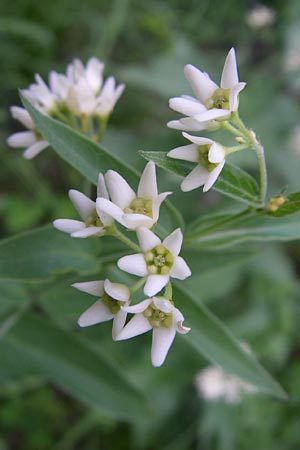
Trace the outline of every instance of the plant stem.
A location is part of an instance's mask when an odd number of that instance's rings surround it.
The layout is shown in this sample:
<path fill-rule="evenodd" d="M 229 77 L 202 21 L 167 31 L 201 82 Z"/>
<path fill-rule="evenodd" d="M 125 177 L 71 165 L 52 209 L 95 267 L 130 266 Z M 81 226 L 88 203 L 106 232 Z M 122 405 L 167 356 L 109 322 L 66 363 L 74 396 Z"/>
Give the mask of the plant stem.
<path fill-rule="evenodd" d="M 240 144 L 242 145 L 238 145 L 230 147 L 226 147 L 226 153 L 227 155 L 235 152 L 243 150 L 249 148 L 248 145 L 249 144 Z"/>
<path fill-rule="evenodd" d="M 115 237 L 122 242 L 128 247 L 134 251 L 134 252 L 141 253 L 141 250 L 139 246 L 126 236 L 119 230 L 117 228 L 114 223 L 110 226 L 110 227 L 107 234 Z"/>

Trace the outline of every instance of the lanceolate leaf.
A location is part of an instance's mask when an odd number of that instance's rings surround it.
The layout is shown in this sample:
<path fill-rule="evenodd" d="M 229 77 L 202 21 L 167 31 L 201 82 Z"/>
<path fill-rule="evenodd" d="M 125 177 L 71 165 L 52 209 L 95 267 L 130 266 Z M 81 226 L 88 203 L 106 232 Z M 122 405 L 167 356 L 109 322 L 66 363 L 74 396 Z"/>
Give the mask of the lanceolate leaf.
<path fill-rule="evenodd" d="M 26 366 L 24 371 L 43 376 L 68 392 L 76 398 L 110 416 L 128 421 L 146 414 L 148 410 L 144 396 L 130 383 L 124 374 L 124 370 L 114 362 L 110 361 L 107 355 L 94 352 L 71 332 L 63 331 L 47 321 L 27 314 L 13 328 L 4 339 L 16 355 L 22 354 L 22 359 L 26 361 Z M 10 363 L 10 369 L 18 373 L 18 365 Z M 0 380 L 2 375 L 2 365 L 0 371 Z M 4 367 L 3 378 L 7 369 Z"/>
<path fill-rule="evenodd" d="M 250 206 L 257 207 L 257 208 L 261 207 L 261 203 L 259 199 L 259 189 L 257 184 L 253 177 L 241 169 L 227 163 L 221 173 L 217 181 L 213 187 L 215 190 L 238 201 L 245 203 Z M 141 151 L 140 153 L 146 160 L 152 160 L 160 167 L 168 171 L 184 177 L 193 169 L 194 165 L 185 161 L 177 160 L 168 157 L 166 152 L 159 152 L 153 151 L 149 152 Z"/>
<path fill-rule="evenodd" d="M 176 284 L 174 291 L 174 298 L 179 308 L 184 312 L 186 325 L 191 326 L 192 330 L 184 338 L 202 355 L 215 364 L 219 365 L 228 372 L 236 375 L 242 379 L 254 385 L 261 391 L 279 398 L 286 398 L 286 394 L 278 383 L 269 375 L 252 354 L 245 352 L 238 341 L 234 337 L 223 323 L 206 308 L 196 297 L 185 289 Z M 202 294 L 197 292 L 197 296 Z"/>

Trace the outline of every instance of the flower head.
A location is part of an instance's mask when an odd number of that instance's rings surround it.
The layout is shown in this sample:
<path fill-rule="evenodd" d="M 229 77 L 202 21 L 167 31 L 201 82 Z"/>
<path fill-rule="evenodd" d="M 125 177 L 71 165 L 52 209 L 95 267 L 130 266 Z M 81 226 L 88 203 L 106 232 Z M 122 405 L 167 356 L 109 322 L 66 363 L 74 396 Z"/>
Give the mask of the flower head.
<path fill-rule="evenodd" d="M 225 164 L 225 160 L 226 152 L 223 146 L 208 138 L 191 136 L 187 133 L 183 133 L 184 137 L 190 140 L 192 144 L 187 145 L 176 148 L 167 153 L 168 157 L 199 163 L 181 183 L 181 188 L 183 192 L 190 191 L 203 185 L 204 185 L 203 191 L 205 192 L 209 190 L 216 181 Z"/>
<path fill-rule="evenodd" d="M 110 169 L 105 175 L 105 179 L 111 201 L 106 198 L 97 198 L 97 208 L 99 212 L 104 212 L 129 229 L 134 230 L 140 226 L 150 228 L 158 221 L 160 205 L 171 192 L 166 192 L 158 195 L 155 165 L 151 160 L 146 166 L 141 177 L 138 188 L 137 195 L 122 176 Z"/>
<path fill-rule="evenodd" d="M 81 327 L 85 327 L 104 322 L 113 319 L 112 337 L 115 340 L 125 324 L 127 313 L 122 307 L 127 306 L 130 298 L 130 291 L 128 287 L 122 284 L 114 283 L 107 279 L 104 281 L 93 281 L 73 284 L 72 286 L 79 290 L 95 296 L 100 297 L 98 301 L 85 311 L 79 318 L 78 323 Z"/>
<path fill-rule="evenodd" d="M 53 222 L 54 227 L 61 231 L 68 233 L 73 237 L 83 238 L 91 236 L 101 236 L 105 234 L 106 230 L 105 228 L 112 224 L 113 219 L 105 214 L 96 210 L 96 203 L 90 199 L 84 194 L 76 190 L 69 190 L 69 196 L 72 202 L 82 219 L 82 221 L 67 219 L 58 219 Z M 108 199 L 108 194 L 106 188 L 103 175 L 100 172 L 98 179 L 98 195 Z"/>
<path fill-rule="evenodd" d="M 144 289 L 144 293 L 150 297 L 155 295 L 166 286 L 171 277 L 178 279 L 183 280 L 191 275 L 191 271 L 182 257 L 178 256 L 181 249 L 183 237 L 180 229 L 178 228 L 162 241 L 151 231 L 146 228 L 142 227 L 137 229 L 137 235 L 142 253 L 122 257 L 118 261 L 118 267 L 126 272 L 143 277 L 148 277 Z"/>
<path fill-rule="evenodd" d="M 243 82 L 239 82 L 235 55 L 235 51 L 232 47 L 227 56 L 223 69 L 220 86 L 210 79 L 208 74 L 189 64 L 185 66 L 184 73 L 192 88 L 197 98 L 186 96 L 176 97 L 170 99 L 169 104 L 170 108 L 186 116 L 185 118 L 178 121 L 172 121 L 167 125 L 172 128 L 176 128 L 189 131 L 199 131 L 205 129 L 209 129 L 218 127 L 218 121 L 228 119 L 233 111 L 237 111 L 238 107 L 238 95 L 244 88 L 246 84 Z"/>
<path fill-rule="evenodd" d="M 152 337 L 151 358 L 153 366 L 158 367 L 163 364 L 177 332 L 184 334 L 188 333 L 191 329 L 182 325 L 184 318 L 181 312 L 167 299 L 159 297 L 154 297 L 145 300 L 133 306 L 123 306 L 122 310 L 135 315 L 119 333 L 116 340 L 123 340 L 131 338 L 144 333 L 152 329 L 153 331 Z"/>
<path fill-rule="evenodd" d="M 26 159 L 30 159 L 34 157 L 38 154 L 43 150 L 49 146 L 49 144 L 38 132 L 28 112 L 23 108 L 16 106 L 12 106 L 10 109 L 13 118 L 16 119 L 26 127 L 28 131 L 24 131 L 15 133 L 8 137 L 7 142 L 9 146 L 18 148 L 21 147 L 25 147 L 26 149 L 23 154 Z"/>

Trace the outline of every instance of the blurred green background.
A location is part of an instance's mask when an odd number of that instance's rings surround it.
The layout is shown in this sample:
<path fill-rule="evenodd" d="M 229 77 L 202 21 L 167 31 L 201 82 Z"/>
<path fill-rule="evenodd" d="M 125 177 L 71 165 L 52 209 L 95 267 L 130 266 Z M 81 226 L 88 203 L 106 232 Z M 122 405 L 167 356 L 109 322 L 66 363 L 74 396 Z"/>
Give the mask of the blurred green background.
<path fill-rule="evenodd" d="M 168 98 L 189 92 L 183 73 L 184 64 L 191 63 L 207 71 L 218 82 L 226 54 L 232 46 L 236 47 L 240 78 L 249 84 L 240 97 L 241 116 L 258 134 L 265 146 L 270 179 L 270 195 L 285 186 L 290 193 L 300 188 L 300 0 L 265 2 L 272 12 L 270 23 L 260 24 L 253 17 L 254 1 L 227 0 L 223 2 L 216 0 L 146 0 L 55 0 L 48 2 L 33 0 L 2 0 L 0 6 L 0 88 L 1 160 L 0 223 L 2 236 L 10 236 L 62 217 L 76 217 L 66 194 L 70 187 L 82 190 L 82 178 L 48 149 L 32 161 L 25 161 L 18 150 L 7 148 L 5 139 L 20 126 L 9 117 L 9 105 L 20 104 L 17 91 L 32 82 L 34 73 L 40 73 L 45 80 L 50 70 L 64 71 L 67 64 L 77 57 L 85 61 L 93 54 L 106 63 L 105 75 L 114 74 L 119 82 L 125 82 L 127 87 L 112 116 L 104 142 L 106 146 L 137 167 L 142 168 L 144 163 L 137 155 L 138 150 L 168 150 L 185 142 L 179 132 L 166 128 L 166 122 L 177 117 L 168 107 Z M 148 350 L 149 339 L 140 340 L 147 347 L 120 347 L 123 354 L 109 341 L 109 326 L 96 327 L 86 333 L 123 364 L 132 379 L 146 388 L 149 395 L 156 399 L 157 411 L 151 421 L 118 421 L 80 401 L 38 377 L 0 373 L 0 450 L 123 450 L 127 449 L 190 450 L 299 450 L 300 389 L 299 276 L 300 248 L 298 242 L 283 246 L 263 244 L 238 258 L 221 263 L 199 275 L 197 281 L 201 283 L 201 300 L 228 324 L 237 337 L 248 342 L 265 366 L 281 383 L 290 396 L 286 403 L 260 395 L 246 397 L 238 405 L 228 405 L 222 400 L 211 403 L 204 401 L 196 390 L 193 380 L 199 368 L 193 353 L 185 354 L 183 349 L 181 363 L 170 353 L 167 366 L 159 370 L 150 369 Z M 63 277 L 34 305 L 38 312 L 67 327 L 74 327 L 78 316 L 84 308 L 86 298 L 65 288 L 65 295 L 57 294 L 56 287 L 71 284 Z M 204 196 L 200 190 L 185 195 L 178 190 L 179 178 L 159 172 L 160 190 L 174 190 L 174 200 L 188 220 L 207 212 L 232 205 L 213 192 Z M 1 318 L 9 304 L 16 303 L 26 295 L 23 285 L 0 281 Z M 251 153 L 232 155 L 232 161 L 256 175 L 256 161 Z M 183 342 L 178 339 L 176 346 L 179 353 Z M 0 340 L 3 329 L 0 325 Z"/>

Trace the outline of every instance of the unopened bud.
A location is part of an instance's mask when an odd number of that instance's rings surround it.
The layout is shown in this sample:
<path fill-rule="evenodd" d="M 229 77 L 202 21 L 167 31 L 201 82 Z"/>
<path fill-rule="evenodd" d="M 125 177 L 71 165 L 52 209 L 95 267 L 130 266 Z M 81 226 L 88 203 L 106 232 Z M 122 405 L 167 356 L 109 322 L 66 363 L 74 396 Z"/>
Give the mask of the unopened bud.
<path fill-rule="evenodd" d="M 235 137 L 236 142 L 241 143 L 239 144 L 243 144 L 246 143 L 245 139 L 241 136 L 236 136 L 238 137 Z"/>
<path fill-rule="evenodd" d="M 279 196 L 271 198 L 267 206 L 267 210 L 270 212 L 276 212 L 279 208 L 281 206 L 285 203 L 286 199 L 284 196 L 280 195 Z"/>

